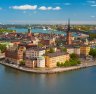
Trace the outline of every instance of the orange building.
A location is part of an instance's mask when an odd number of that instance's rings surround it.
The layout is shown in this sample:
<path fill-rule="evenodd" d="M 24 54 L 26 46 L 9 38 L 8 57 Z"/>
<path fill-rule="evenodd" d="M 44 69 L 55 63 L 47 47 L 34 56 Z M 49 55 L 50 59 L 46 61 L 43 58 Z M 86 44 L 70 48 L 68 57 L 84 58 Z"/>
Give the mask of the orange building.
<path fill-rule="evenodd" d="M 82 45 L 81 47 L 80 45 L 80 52 L 81 56 L 85 56 L 89 55 L 90 50 L 90 46 L 86 45 Z"/>
<path fill-rule="evenodd" d="M 50 53 L 45 56 L 45 63 L 46 67 L 51 68 L 57 67 L 57 62 L 61 62 L 66 63 L 64 62 L 70 59 L 70 57 L 68 53 L 60 52 L 56 52 L 54 53 Z"/>
<path fill-rule="evenodd" d="M 42 43 L 44 45 L 55 45 L 56 43 L 55 42 L 55 38 L 50 38 L 52 37 L 48 38 L 45 38 L 40 41 L 40 43 Z"/>

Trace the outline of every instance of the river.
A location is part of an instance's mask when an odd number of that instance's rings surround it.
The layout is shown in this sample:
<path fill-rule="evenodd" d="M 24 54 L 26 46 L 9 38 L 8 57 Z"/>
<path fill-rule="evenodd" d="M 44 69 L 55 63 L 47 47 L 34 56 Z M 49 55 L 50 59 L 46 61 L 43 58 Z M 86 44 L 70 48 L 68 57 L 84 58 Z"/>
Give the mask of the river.
<path fill-rule="evenodd" d="M 77 70 L 73 71 L 60 73 L 54 74 L 35 74 L 23 72 L 7 67 L 0 65 L 0 94 L 96 94 L 96 67 L 92 67 L 84 69 Z"/>

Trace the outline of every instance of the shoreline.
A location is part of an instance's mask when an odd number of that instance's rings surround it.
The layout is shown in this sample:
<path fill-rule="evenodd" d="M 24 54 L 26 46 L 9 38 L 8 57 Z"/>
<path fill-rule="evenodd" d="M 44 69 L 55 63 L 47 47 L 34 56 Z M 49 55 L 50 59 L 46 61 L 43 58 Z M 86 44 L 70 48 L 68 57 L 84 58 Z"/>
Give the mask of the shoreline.
<path fill-rule="evenodd" d="M 10 67 L 14 69 L 19 70 L 25 72 L 33 73 L 40 74 L 51 74 L 64 72 L 69 71 L 76 70 L 84 68 L 93 67 L 91 66 L 96 66 L 96 62 L 92 63 L 83 63 L 77 66 L 67 67 L 63 67 L 59 68 L 61 67 L 50 69 L 31 69 L 23 67 L 19 67 L 15 65 L 11 64 L 8 64 L 1 61 L 0 64 L 5 66 Z"/>

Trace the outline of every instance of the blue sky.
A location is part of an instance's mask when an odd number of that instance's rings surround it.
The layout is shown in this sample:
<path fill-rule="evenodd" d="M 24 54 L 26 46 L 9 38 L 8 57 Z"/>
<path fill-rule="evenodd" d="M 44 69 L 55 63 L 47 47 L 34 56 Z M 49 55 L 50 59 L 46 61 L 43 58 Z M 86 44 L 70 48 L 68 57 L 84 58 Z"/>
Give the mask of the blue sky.
<path fill-rule="evenodd" d="M 76 24 L 96 24 L 96 0 L 0 0 L 0 23 L 7 24 L 34 24 L 38 23 L 45 24 L 43 23 L 50 24 L 66 24 L 68 18 L 72 19 L 71 20 L 71 23 Z"/>

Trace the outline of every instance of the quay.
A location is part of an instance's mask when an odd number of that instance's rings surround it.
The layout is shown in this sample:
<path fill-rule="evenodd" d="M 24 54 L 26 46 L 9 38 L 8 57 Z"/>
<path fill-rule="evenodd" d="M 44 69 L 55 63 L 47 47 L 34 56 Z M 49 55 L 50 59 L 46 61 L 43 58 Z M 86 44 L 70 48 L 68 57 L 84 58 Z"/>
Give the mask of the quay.
<path fill-rule="evenodd" d="M 59 68 L 61 67 L 50 69 L 44 69 L 46 68 L 42 69 L 32 69 L 24 67 L 20 67 L 16 65 L 12 64 L 4 63 L 6 62 L 1 61 L 0 64 L 4 65 L 5 66 L 9 67 L 22 71 L 31 73 L 44 74 L 48 74 L 57 73 L 69 71 L 75 70 L 79 69 L 84 68 L 95 66 L 96 66 L 96 62 L 89 62 L 87 61 L 84 63 L 79 64 L 81 65 L 68 67 L 63 67 Z"/>

